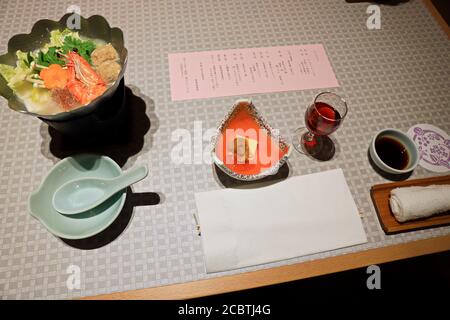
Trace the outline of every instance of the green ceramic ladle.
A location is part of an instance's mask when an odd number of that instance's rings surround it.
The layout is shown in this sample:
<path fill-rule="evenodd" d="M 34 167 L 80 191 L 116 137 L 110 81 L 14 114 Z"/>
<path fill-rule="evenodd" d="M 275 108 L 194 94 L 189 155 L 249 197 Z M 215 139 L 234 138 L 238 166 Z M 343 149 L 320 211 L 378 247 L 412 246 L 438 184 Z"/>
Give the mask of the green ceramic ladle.
<path fill-rule="evenodd" d="M 148 169 L 146 165 L 142 165 L 132 169 L 113 179 L 91 178 L 83 178 L 70 181 L 64 184 L 56 190 L 53 196 L 52 203 L 55 209 L 62 214 L 71 215 L 88 211 L 96 207 L 121 190 L 145 178 L 148 173 Z"/>

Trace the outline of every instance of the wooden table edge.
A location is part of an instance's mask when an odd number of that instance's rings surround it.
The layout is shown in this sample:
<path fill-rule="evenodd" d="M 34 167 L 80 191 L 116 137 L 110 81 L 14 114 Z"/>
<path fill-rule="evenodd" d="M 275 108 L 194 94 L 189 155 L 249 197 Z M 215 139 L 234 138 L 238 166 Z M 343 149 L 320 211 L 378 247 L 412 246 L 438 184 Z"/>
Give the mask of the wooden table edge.
<path fill-rule="evenodd" d="M 422 0 L 422 1 L 433 17 L 436 19 L 438 23 L 447 35 L 448 39 L 450 39 L 450 27 L 446 22 L 434 5 L 431 0 Z"/>
<path fill-rule="evenodd" d="M 188 299 L 254 288 L 276 284 L 344 271 L 367 266 L 374 264 L 379 264 L 428 254 L 441 252 L 450 250 L 450 235 L 420 240 L 348 254 L 267 269 L 238 274 L 163 286 L 126 291 L 80 298 L 84 300 L 96 299 L 101 300 L 123 300 L 127 299 L 142 300 Z"/>

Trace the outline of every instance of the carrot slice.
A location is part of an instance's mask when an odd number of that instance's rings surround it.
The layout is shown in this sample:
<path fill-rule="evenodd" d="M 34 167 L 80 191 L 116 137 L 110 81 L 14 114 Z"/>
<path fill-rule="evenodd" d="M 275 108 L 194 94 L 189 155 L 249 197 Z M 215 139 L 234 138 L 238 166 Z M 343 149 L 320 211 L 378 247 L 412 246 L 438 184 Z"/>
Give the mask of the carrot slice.
<path fill-rule="evenodd" d="M 47 68 L 43 69 L 40 73 L 40 77 L 44 82 L 45 87 L 49 89 L 58 88 L 63 89 L 66 85 L 68 79 L 68 75 L 67 70 L 62 68 L 60 65 L 56 64 L 52 64 Z"/>

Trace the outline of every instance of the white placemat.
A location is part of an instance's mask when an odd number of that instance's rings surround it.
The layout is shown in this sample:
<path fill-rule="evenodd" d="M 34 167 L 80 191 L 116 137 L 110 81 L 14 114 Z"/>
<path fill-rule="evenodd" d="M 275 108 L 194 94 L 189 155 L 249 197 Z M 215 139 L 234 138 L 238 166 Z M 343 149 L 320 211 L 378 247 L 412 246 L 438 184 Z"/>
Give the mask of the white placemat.
<path fill-rule="evenodd" d="M 268 186 L 250 189 L 229 189 L 199 193 L 195 194 L 204 249 L 207 272 L 217 272 L 280 260 L 350 246 L 367 242 L 366 236 L 355 204 L 341 169 L 290 178 Z"/>

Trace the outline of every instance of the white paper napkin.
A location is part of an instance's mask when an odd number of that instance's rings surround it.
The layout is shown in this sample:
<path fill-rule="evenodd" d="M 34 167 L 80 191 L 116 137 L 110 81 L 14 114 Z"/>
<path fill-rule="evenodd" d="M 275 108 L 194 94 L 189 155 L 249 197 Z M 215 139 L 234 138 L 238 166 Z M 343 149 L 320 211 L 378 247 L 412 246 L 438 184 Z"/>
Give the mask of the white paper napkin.
<path fill-rule="evenodd" d="M 226 189 L 195 194 L 202 239 L 206 260 L 207 273 L 227 270 L 271 262 L 359 244 L 367 242 L 359 214 L 341 169 L 294 177 L 269 186 L 251 189 Z"/>

